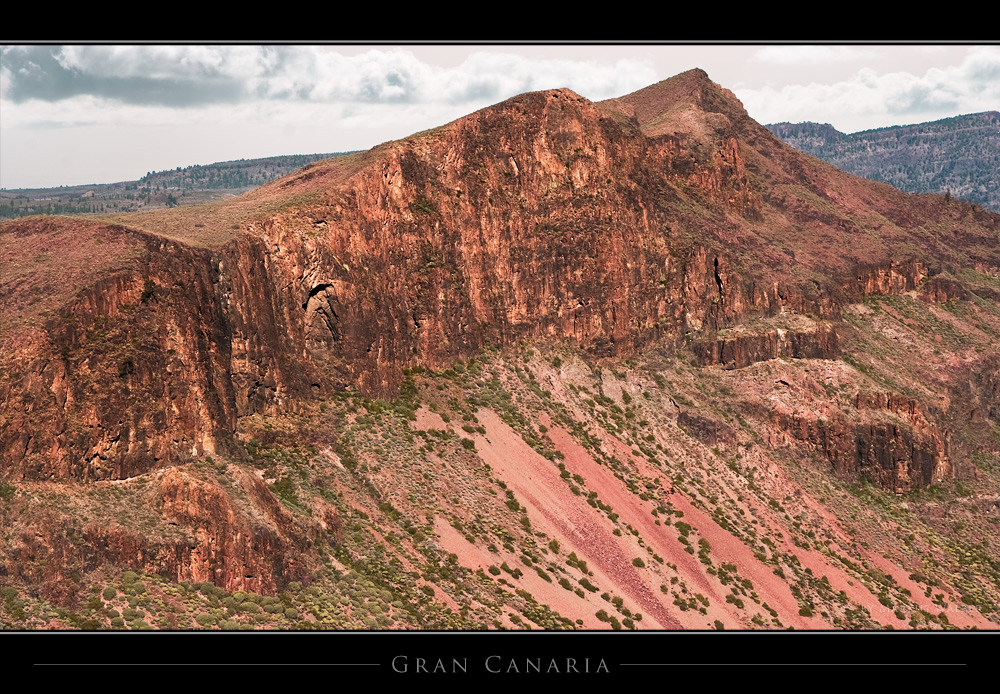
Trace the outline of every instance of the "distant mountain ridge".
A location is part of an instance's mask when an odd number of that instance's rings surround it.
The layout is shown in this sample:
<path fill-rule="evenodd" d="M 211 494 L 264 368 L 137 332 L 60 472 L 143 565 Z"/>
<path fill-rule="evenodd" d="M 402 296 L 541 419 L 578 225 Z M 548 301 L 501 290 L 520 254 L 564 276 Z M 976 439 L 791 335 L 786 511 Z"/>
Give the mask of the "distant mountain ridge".
<path fill-rule="evenodd" d="M 789 145 L 856 175 L 890 184 L 906 192 L 923 193 L 949 193 L 955 197 L 971 201 L 995 211 L 1000 209 L 1000 112 L 990 111 L 918 124 L 883 128 L 848 134 L 837 131 L 831 124 L 803 123 L 778 123 L 765 126 Z"/>
<path fill-rule="evenodd" d="M 5 189 L 0 192 L 0 219 L 16 218 L 38 214 L 73 214 L 133 212 L 143 209 L 169 207 L 202 203 L 234 196 L 291 173 L 314 162 L 351 153 L 336 152 L 295 155 L 282 155 L 262 158 L 233 160 L 149 172 L 138 180 L 96 184 L 25 189 Z"/>

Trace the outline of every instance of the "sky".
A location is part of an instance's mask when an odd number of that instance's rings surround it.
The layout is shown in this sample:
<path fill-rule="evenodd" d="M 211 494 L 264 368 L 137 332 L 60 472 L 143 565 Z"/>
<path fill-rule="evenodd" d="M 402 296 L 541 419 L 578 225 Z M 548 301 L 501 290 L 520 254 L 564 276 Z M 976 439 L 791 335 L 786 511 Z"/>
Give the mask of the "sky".
<path fill-rule="evenodd" d="M 594 101 L 623 95 L 695 67 L 703 68 L 714 81 L 734 92 L 754 119 L 762 123 L 811 121 L 831 124 L 843 133 L 1000 109 L 1000 45 L 757 44 L 745 45 L 457 45 L 4 45 L 0 46 L 0 187 L 12 189 L 134 180 L 151 171 L 243 158 L 359 150 L 448 122 L 486 106 L 527 91 L 567 87 Z"/>

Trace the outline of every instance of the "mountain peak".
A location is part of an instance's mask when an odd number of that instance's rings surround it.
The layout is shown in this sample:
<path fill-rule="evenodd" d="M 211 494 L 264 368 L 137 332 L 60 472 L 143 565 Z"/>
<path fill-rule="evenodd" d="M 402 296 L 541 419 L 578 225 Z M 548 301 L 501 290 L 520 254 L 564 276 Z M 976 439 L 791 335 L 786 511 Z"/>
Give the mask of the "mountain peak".
<path fill-rule="evenodd" d="M 702 68 L 694 68 L 619 98 L 607 100 L 604 104 L 636 118 L 643 132 L 648 136 L 684 133 L 694 135 L 700 140 L 724 127 L 751 120 L 739 99 L 730 91 L 715 83 Z"/>

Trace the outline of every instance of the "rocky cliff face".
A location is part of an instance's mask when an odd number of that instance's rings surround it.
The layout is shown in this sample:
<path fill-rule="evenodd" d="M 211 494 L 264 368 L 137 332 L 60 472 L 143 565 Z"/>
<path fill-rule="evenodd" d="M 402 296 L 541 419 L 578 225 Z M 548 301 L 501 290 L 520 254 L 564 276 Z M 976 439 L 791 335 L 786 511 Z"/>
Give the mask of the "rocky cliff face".
<path fill-rule="evenodd" d="M 785 357 L 800 359 L 835 359 L 839 355 L 836 329 L 829 325 L 820 325 L 809 331 L 791 331 L 780 328 L 761 334 L 735 334 L 715 340 L 692 343 L 691 348 L 700 365 L 722 364 L 729 368 L 742 368 L 758 362 Z"/>
<path fill-rule="evenodd" d="M 218 274 L 208 253 L 156 239 L 142 238 L 146 267 L 121 271 L 86 288 L 45 325 L 46 345 L 28 364 L 13 365 L 7 379 L 12 395 L 4 402 L 7 424 L 1 436 L 5 461 L 26 478 L 122 479 L 163 466 L 178 457 L 213 453 L 235 425 L 230 365 L 230 345 L 215 289 Z"/>
<path fill-rule="evenodd" d="M 190 209 L 143 219 L 143 229 L 75 220 L 14 222 L 0 227 L 1 249 L 17 262 L 18 250 L 70 232 L 122 246 L 120 262 L 85 281 L 83 269 L 60 301 L 42 302 L 45 293 L 19 275 L 5 283 L 4 326 L 22 334 L 0 362 L 0 479 L 31 484 L 128 482 L 156 472 L 158 523 L 185 530 L 183 539 L 157 539 L 101 521 L 81 530 L 86 541 L 43 547 L 26 535 L 18 547 L 29 553 L 59 552 L 57 564 L 90 567 L 98 560 L 242 590 L 273 592 L 307 576 L 309 548 L 341 523 L 336 513 L 315 523 L 291 518 L 259 478 L 234 472 L 242 502 L 221 482 L 191 476 L 176 467 L 209 456 L 240 462 L 247 457 L 245 428 L 289 416 L 316 417 L 316 406 L 350 391 L 372 398 L 414 397 L 407 370 L 449 371 L 493 346 L 507 352 L 527 343 L 578 350 L 589 359 L 614 366 L 652 350 L 687 356 L 706 373 L 742 371 L 784 358 L 818 360 L 873 380 L 856 356 L 876 357 L 851 309 L 868 297 L 920 295 L 928 312 L 958 307 L 976 321 L 977 339 L 993 330 L 987 301 L 1000 267 L 1000 217 L 942 200 L 914 201 L 796 154 L 750 120 L 736 99 L 696 71 L 615 101 L 594 104 L 566 89 L 523 95 L 431 131 L 334 161 L 316 164 L 205 216 L 224 233 L 206 244 Z M 901 493 L 949 479 L 972 452 L 957 405 L 942 406 L 931 389 L 880 392 L 838 402 L 833 381 L 810 385 L 812 397 L 829 399 L 822 413 L 759 404 L 760 423 L 825 456 L 834 472 L 849 481 L 868 479 Z M 741 437 L 732 419 L 687 406 L 675 420 L 701 444 L 734 446 Z M 997 421 L 997 379 L 985 375 L 969 387 L 976 417 Z M 317 443 L 343 447 L 335 465 L 359 465 L 335 430 L 347 424 L 319 419 Z M 954 363 L 986 375 L 991 354 L 956 342 Z M 961 389 L 944 374 L 942 393 Z M 939 330 L 951 318 L 930 312 Z M 855 366 L 837 360 L 848 350 Z"/>
<path fill-rule="evenodd" d="M 296 524 L 260 479 L 230 468 L 233 483 L 221 484 L 202 475 L 172 469 L 158 476 L 153 485 L 144 492 L 141 501 L 153 511 L 141 532 L 129 524 L 106 520 L 85 522 L 79 518 L 48 509 L 33 526 L 20 531 L 0 562 L 0 572 L 36 586 L 43 597 L 58 603 L 74 602 L 81 576 L 109 564 L 135 571 L 166 576 L 176 581 L 207 581 L 227 589 L 273 594 L 284 589 L 291 580 L 309 581 L 309 574 L 302 554 L 324 533 L 320 527 Z"/>
<path fill-rule="evenodd" d="M 704 126 L 689 133 L 666 127 L 670 120 L 636 97 L 598 106 L 565 89 L 524 95 L 412 138 L 382 146 L 339 185 L 322 187 L 314 205 L 250 221 L 227 243 L 211 251 L 128 230 L 142 247 L 143 267 L 134 267 L 88 285 L 45 324 L 48 347 L 6 377 L 3 462 L 25 478 L 117 479 L 161 467 L 175 460 L 223 450 L 240 416 L 293 410 L 304 398 L 346 388 L 383 396 L 396 393 L 406 366 L 441 368 L 488 345 L 508 346 L 522 340 L 571 341 L 598 357 L 627 356 L 652 343 L 676 348 L 692 337 L 783 310 L 837 319 L 841 307 L 866 295 L 912 291 L 928 272 L 920 260 L 859 264 L 808 282 L 784 271 L 788 260 L 761 275 L 751 273 L 722 243 L 735 225 L 759 235 L 765 177 L 751 144 L 764 137 L 732 96 L 693 72 L 673 85 L 689 126 L 700 112 Z M 823 326 L 807 333 L 785 332 L 699 342 L 693 347 L 700 362 L 741 366 L 776 357 L 836 358 L 836 328 Z M 318 166 L 271 186 L 291 196 L 324 177 Z M 841 231 L 835 214 L 817 218 Z M 694 213 L 706 219 L 698 235 L 692 223 Z M 929 297 L 943 296 L 939 279 Z"/>
<path fill-rule="evenodd" d="M 947 441 L 935 426 L 922 417 L 911 423 L 895 421 L 872 421 L 864 416 L 861 422 L 851 422 L 847 417 L 816 418 L 799 415 L 775 414 L 775 422 L 779 427 L 788 431 L 794 438 L 811 443 L 828 458 L 838 474 L 853 481 L 866 480 L 891 491 L 900 493 L 931 485 L 951 476 L 953 471 L 949 457 Z M 883 399 L 895 404 L 900 398 L 892 394 L 881 394 L 873 398 L 864 399 L 858 409 L 878 408 L 877 403 Z M 880 409 L 892 411 L 892 407 L 884 406 Z"/>
<path fill-rule="evenodd" d="M 624 356 L 653 341 L 679 344 L 686 332 L 731 324 L 749 315 L 772 314 L 786 305 L 809 305 L 793 289 L 745 280 L 724 255 L 689 240 L 673 244 L 663 203 L 635 184 L 681 166 L 676 143 L 650 145 L 633 124 L 612 119 L 581 97 L 565 90 L 528 95 L 471 116 L 442 131 L 384 147 L 376 163 L 353 176 L 347 185 L 326 192 L 322 206 L 249 224 L 246 232 L 213 253 L 143 236 L 145 267 L 97 281 L 46 325 L 51 353 L 38 356 L 14 386 L 4 444 L 6 461 L 28 478 L 116 479 L 221 448 L 240 415 L 282 411 L 308 395 L 348 387 L 375 394 L 393 394 L 407 365 L 442 367 L 487 345 L 508 345 L 523 340 L 571 340 L 599 356 Z M 706 169 L 689 173 L 714 198 L 724 178 L 744 175 L 712 160 Z M 730 146 L 720 156 L 737 157 Z"/>

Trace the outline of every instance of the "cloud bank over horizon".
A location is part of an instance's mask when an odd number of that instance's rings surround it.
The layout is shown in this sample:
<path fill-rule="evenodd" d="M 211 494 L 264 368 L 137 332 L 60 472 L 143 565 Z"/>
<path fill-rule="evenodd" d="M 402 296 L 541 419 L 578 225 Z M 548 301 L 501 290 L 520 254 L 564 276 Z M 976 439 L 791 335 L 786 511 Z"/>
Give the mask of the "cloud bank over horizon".
<path fill-rule="evenodd" d="M 51 103 L 84 95 L 130 105 L 184 108 L 253 101 L 328 103 L 414 103 L 458 105 L 500 100 L 519 93 L 562 86 L 601 99 L 626 93 L 658 80 L 653 66 L 645 61 L 619 60 L 612 64 L 571 60 L 534 60 L 515 55 L 475 51 L 456 67 L 433 66 L 407 50 L 375 48 L 351 57 L 323 47 L 283 46 L 95 46 L 45 46 L 5 47 L 2 54 L 3 98 L 17 105 L 35 101 Z"/>

